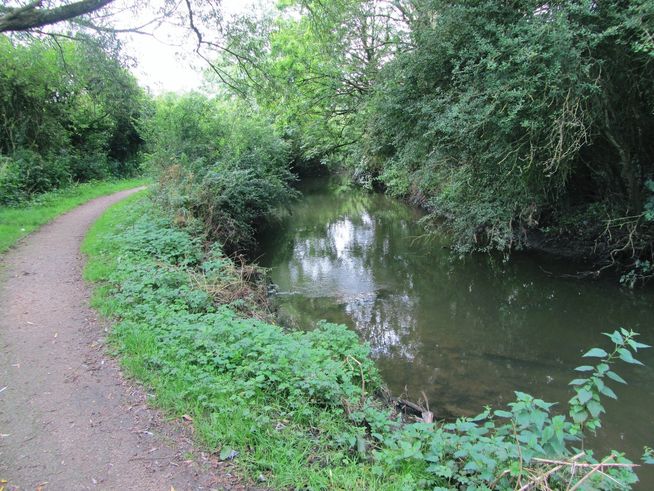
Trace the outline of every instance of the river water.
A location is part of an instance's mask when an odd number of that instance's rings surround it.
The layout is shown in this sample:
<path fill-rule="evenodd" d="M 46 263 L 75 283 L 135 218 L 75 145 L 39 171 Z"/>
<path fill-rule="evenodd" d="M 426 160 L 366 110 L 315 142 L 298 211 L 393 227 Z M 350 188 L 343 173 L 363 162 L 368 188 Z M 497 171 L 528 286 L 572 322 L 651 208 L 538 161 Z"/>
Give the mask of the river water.
<path fill-rule="evenodd" d="M 278 289 L 275 299 L 285 323 L 306 329 L 322 319 L 348 325 L 370 344 L 374 358 L 391 391 L 417 401 L 424 393 L 437 417 L 478 414 L 487 403 L 498 409 L 513 400 L 514 389 L 548 400 L 566 402 L 573 395 L 567 383 L 575 376 L 574 367 L 583 364 L 580 357 L 589 347 L 609 346 L 609 340 L 600 333 L 624 327 L 641 333 L 640 342 L 654 345 L 654 289 L 632 291 L 616 286 L 615 280 L 591 282 L 562 278 L 560 274 L 577 270 L 566 261 L 531 255 L 514 255 L 509 262 L 482 254 L 459 259 L 448 250 L 446 241 L 426 236 L 418 222 L 423 213 L 386 196 L 340 185 L 337 180 L 320 178 L 302 181 L 303 198 L 293 205 L 286 218 L 262 234 L 260 264 L 271 269 L 271 276 Z M 630 385 L 613 387 L 620 400 L 606 400 L 604 425 L 592 445 L 602 452 L 610 448 L 625 451 L 632 460 L 638 461 L 644 445 L 654 446 L 654 349 L 642 351 L 640 357 L 647 367 L 615 367 Z M 654 466 L 647 466 L 640 471 L 641 489 L 654 489 Z"/>

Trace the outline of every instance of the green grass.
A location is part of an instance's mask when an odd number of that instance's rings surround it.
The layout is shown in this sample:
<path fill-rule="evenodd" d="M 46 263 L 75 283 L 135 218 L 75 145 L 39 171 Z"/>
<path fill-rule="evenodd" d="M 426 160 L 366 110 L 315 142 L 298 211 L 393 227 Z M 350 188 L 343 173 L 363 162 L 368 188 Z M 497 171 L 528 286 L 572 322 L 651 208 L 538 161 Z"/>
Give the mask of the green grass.
<path fill-rule="evenodd" d="M 17 207 L 0 207 L 0 254 L 6 251 L 23 237 L 62 214 L 94 198 L 110 194 L 115 192 L 140 186 L 148 183 L 149 179 L 139 178 L 133 179 L 95 182 L 82 184 L 55 191 L 49 192 L 39 196 L 25 206 Z"/>

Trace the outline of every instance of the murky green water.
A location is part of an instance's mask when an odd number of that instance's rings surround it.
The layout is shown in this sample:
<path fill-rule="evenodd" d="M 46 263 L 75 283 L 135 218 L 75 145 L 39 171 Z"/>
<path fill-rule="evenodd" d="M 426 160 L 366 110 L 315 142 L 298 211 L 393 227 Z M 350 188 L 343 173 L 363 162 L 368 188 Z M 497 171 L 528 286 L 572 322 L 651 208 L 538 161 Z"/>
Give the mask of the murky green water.
<path fill-rule="evenodd" d="M 303 182 L 304 197 L 293 208 L 285 221 L 267 231 L 261 241 L 263 254 L 258 262 L 271 269 L 272 280 L 278 285 L 277 301 L 286 320 L 306 329 L 320 319 L 347 324 L 368 341 L 381 372 L 392 391 L 417 401 L 424 390 L 432 410 L 442 417 L 478 414 L 486 403 L 499 407 L 511 401 L 515 389 L 552 401 L 567 401 L 572 394 L 567 384 L 587 347 L 606 345 L 607 340 L 601 333 L 622 326 L 641 332 L 641 341 L 654 345 L 654 291 L 630 291 L 616 287 L 615 281 L 583 282 L 545 274 L 575 271 L 572 265 L 542 257 L 514 256 L 508 264 L 482 255 L 459 259 L 453 258 L 443 243 L 421 239 L 420 212 L 382 195 L 339 187 L 326 179 L 317 179 Z M 635 369 L 629 367 L 618 370 L 630 384 L 615 388 L 620 400 L 606 402 L 608 414 L 596 445 L 603 450 L 611 447 L 627 451 L 631 459 L 638 459 L 644 445 L 654 446 L 654 349 L 643 352 L 640 358 L 648 367 Z M 639 471 L 645 489 L 654 489 L 654 468 Z"/>

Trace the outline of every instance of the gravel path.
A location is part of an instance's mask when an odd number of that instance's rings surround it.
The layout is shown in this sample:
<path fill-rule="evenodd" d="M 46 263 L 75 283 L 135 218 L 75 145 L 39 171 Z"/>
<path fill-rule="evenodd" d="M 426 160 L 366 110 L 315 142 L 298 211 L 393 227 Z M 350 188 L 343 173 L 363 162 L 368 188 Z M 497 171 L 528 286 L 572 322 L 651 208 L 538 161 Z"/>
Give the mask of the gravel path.
<path fill-rule="evenodd" d="M 89 307 L 90 290 L 82 279 L 83 258 L 78 248 L 89 226 L 108 206 L 139 190 L 134 189 L 93 200 L 45 226 L 0 259 L 0 437 L 0 481 L 7 480 L 6 489 L 36 490 L 138 490 L 243 489 L 215 457 L 195 453 L 195 459 L 188 459 L 189 452 L 193 452 L 189 427 L 181 423 L 167 423 L 158 412 L 147 408 L 145 393 L 124 380 L 114 360 L 106 355 L 104 344 L 106 328 Z"/>

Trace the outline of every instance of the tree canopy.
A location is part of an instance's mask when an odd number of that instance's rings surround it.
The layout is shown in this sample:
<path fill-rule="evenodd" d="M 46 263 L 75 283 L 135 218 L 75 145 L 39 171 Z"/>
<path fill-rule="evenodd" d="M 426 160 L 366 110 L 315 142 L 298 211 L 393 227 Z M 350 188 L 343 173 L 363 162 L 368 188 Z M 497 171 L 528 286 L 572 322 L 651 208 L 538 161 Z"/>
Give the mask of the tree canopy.
<path fill-rule="evenodd" d="M 385 2 L 335 0 L 319 1 L 281 1 L 279 10 L 262 21 L 247 15 L 236 21 L 227 34 L 235 50 L 247 53 L 254 69 L 231 63 L 239 89 L 272 115 L 291 137 L 302 158 L 345 166 L 360 183 L 378 187 L 427 208 L 431 213 L 430 226 L 447 226 L 454 234 L 458 250 L 536 248 L 594 258 L 598 270 L 615 266 L 651 269 L 654 231 L 646 210 L 651 206 L 654 150 L 653 46 L 654 3 L 644 0 L 633 2 L 512 1 L 424 0 Z"/>

